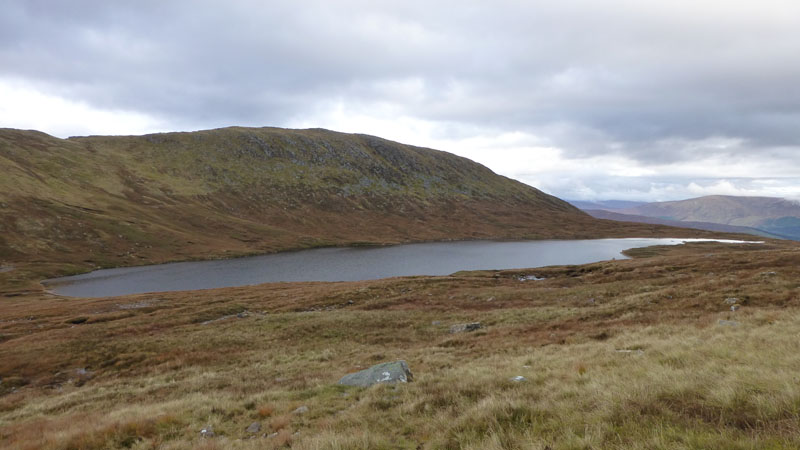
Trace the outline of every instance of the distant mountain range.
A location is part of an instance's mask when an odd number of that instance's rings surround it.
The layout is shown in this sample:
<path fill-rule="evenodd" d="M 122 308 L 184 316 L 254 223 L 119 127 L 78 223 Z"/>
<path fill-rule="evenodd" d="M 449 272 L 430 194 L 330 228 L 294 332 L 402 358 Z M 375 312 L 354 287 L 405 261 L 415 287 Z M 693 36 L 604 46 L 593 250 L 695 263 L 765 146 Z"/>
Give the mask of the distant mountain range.
<path fill-rule="evenodd" d="M 706 196 L 687 200 L 649 203 L 610 200 L 596 202 L 572 201 L 571 203 L 597 218 L 631 222 L 650 223 L 717 231 L 741 232 L 769 237 L 777 237 L 800 240 L 800 203 L 782 198 L 768 197 Z"/>

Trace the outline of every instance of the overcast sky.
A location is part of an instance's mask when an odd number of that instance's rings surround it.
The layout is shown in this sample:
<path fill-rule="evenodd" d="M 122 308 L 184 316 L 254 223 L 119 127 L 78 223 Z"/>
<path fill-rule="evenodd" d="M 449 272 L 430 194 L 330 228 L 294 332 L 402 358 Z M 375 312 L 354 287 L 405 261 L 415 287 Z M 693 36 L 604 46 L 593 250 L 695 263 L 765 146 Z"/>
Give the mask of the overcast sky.
<path fill-rule="evenodd" d="M 434 1 L 237 1 L 162 0 L 112 1 L 0 0 L 0 127 L 36 129 L 58 136 L 184 131 L 231 126 L 317 127 L 376 135 L 401 142 L 445 150 L 476 160 L 496 171 L 566 199 L 672 200 L 711 194 L 760 195 L 800 198 L 800 3 L 795 0 L 722 1 L 684 0 Z"/>

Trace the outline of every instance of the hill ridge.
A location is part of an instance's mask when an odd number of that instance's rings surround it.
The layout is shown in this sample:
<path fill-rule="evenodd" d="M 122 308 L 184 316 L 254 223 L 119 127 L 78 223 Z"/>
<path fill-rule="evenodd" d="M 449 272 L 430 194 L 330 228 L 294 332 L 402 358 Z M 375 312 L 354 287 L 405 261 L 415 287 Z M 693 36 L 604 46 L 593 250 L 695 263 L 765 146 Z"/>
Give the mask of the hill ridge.
<path fill-rule="evenodd" d="M 328 130 L 228 127 L 223 129 L 148 134 L 141 136 L 93 136 L 62 139 L 34 131 L 0 130 L 0 170 L 7 175 L 0 180 L 0 261 L 19 262 L 45 261 L 74 266 L 71 270 L 183 260 L 217 258 L 301 248 L 364 243 L 378 244 L 457 239 L 520 239 L 577 238 L 666 235 L 680 237 L 680 231 L 654 226 L 620 227 L 617 223 L 595 220 L 573 206 L 535 188 L 497 174 L 484 166 L 447 152 L 406 145 L 370 135 L 342 133 Z"/>

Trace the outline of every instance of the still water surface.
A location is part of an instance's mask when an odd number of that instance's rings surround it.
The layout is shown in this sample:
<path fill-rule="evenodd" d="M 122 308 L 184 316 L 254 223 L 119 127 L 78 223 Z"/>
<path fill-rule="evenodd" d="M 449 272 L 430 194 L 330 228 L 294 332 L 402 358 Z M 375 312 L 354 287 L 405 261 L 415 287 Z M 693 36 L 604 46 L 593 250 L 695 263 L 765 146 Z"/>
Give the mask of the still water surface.
<path fill-rule="evenodd" d="M 44 285 L 56 294 L 80 297 L 100 297 L 152 292 L 203 289 L 238 286 L 272 282 L 311 281 L 352 281 L 414 275 L 447 275 L 463 270 L 529 268 L 553 265 L 582 264 L 615 258 L 623 260 L 622 250 L 657 245 L 674 245 L 701 239 L 625 239 L 519 241 L 509 242 L 487 241 L 467 241 L 413 244 L 371 248 L 329 248 L 297 251 L 225 260 L 173 263 L 148 266 L 106 269 L 75 276 L 46 280 Z"/>

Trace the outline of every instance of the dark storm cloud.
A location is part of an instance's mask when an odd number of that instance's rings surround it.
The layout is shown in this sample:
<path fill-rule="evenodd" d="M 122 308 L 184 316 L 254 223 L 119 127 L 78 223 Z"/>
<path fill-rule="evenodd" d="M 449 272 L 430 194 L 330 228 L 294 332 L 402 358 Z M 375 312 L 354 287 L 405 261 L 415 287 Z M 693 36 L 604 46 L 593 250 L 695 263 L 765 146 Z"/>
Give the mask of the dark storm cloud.
<path fill-rule="evenodd" d="M 663 163 L 691 159 L 699 152 L 733 156 L 764 151 L 793 163 L 800 140 L 800 57 L 800 8 L 790 1 L 734 2 L 647 2 L 629 1 L 501 2 L 237 1 L 140 1 L 136 2 L 4 0 L 0 22 L 0 77 L 27 80 L 43 92 L 84 101 L 98 108 L 130 110 L 161 118 L 175 128 L 199 128 L 228 125 L 282 125 L 297 117 L 311 116 L 336 103 L 368 115 L 374 107 L 428 121 L 504 131 L 527 131 L 576 159 L 603 153 L 622 154 L 639 161 Z M 731 145 L 708 144 L 716 138 L 736 142 Z"/>

